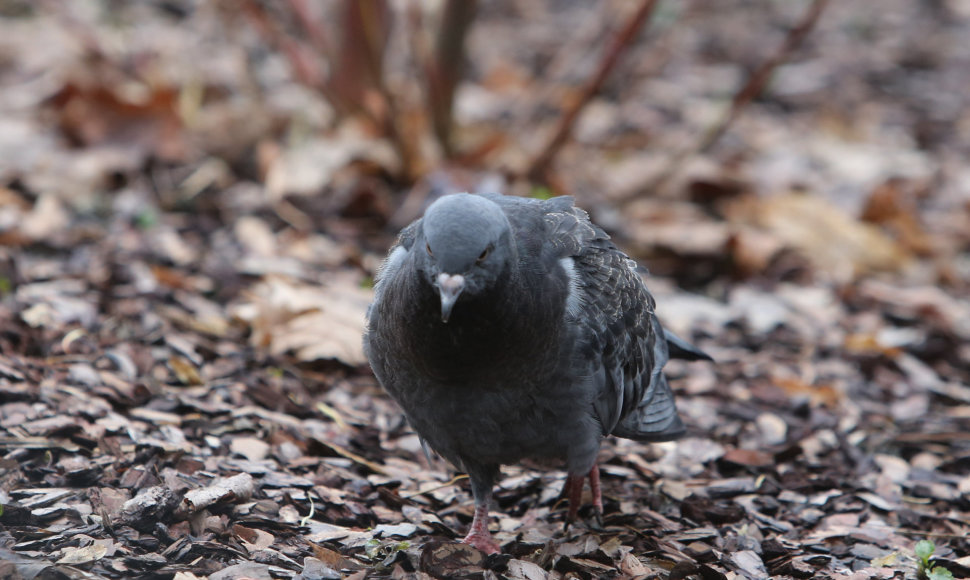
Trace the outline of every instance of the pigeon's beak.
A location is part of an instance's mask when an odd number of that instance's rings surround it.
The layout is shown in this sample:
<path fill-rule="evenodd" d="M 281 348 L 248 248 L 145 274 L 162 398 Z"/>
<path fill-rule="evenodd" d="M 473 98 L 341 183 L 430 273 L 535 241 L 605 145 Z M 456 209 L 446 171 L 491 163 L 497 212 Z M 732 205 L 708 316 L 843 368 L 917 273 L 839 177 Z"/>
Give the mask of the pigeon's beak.
<path fill-rule="evenodd" d="M 465 280 L 463 276 L 458 274 L 453 275 L 445 273 L 441 273 L 437 275 L 437 280 L 441 302 L 441 316 L 442 322 L 447 323 L 454 305 L 457 299 L 463 290 L 465 285 Z"/>

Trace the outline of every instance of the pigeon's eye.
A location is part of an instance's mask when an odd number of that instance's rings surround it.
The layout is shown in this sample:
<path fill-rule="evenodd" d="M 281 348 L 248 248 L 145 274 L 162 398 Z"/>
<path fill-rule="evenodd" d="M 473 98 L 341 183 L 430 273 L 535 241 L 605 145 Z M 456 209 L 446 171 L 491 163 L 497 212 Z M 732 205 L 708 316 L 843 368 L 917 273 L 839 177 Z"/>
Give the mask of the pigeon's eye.
<path fill-rule="evenodd" d="M 429 243 L 426 243 L 426 250 L 429 256 L 433 256 L 433 252 L 432 251 Z"/>
<path fill-rule="evenodd" d="M 491 250 L 490 246 L 484 249 L 477 259 L 477 262 L 481 262 L 485 260 L 488 256 Z"/>

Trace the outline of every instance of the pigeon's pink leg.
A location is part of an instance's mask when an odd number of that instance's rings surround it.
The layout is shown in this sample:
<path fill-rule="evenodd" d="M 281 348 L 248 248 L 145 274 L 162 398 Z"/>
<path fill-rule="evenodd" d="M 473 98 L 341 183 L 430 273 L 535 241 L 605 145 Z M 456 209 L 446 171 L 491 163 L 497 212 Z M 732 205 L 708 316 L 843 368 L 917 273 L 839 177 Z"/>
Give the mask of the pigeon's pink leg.
<path fill-rule="evenodd" d="M 594 464 L 588 476 L 589 478 L 592 497 L 593 505 L 598 517 L 602 518 L 603 510 L 603 506 L 598 465 Z"/>
<path fill-rule="evenodd" d="M 585 476 L 578 476 L 568 475 L 567 478 L 564 491 L 568 500 L 568 509 L 566 519 L 566 528 L 571 523 L 576 520 L 582 497 Z"/>
<path fill-rule="evenodd" d="M 462 541 L 487 554 L 491 554 L 500 552 L 500 547 L 493 539 L 488 529 L 488 498 L 482 502 L 476 502 L 476 506 L 473 521 L 467 535 Z"/>
<path fill-rule="evenodd" d="M 564 494 L 568 498 L 569 506 L 566 518 L 565 529 L 568 529 L 570 523 L 576 520 L 581 502 L 583 488 L 586 476 L 575 476 L 569 475 L 567 478 L 564 490 Z M 592 500 L 595 513 L 596 524 L 601 526 L 603 511 L 603 506 L 598 465 L 594 465 L 588 474 L 592 496 Z"/>
<path fill-rule="evenodd" d="M 600 476 L 598 466 L 594 464 L 588 475 L 590 481 L 590 485 L 594 510 L 592 529 L 602 529 L 603 525 L 603 505 L 600 482 Z"/>

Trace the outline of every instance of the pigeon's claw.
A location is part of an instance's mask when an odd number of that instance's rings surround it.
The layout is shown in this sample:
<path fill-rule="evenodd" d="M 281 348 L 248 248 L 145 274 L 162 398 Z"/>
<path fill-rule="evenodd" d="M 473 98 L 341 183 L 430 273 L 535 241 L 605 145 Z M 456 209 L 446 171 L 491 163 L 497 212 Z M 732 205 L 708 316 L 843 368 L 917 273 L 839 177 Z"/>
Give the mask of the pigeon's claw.
<path fill-rule="evenodd" d="M 494 540 L 490 534 L 484 535 L 471 532 L 462 540 L 463 543 L 468 544 L 486 554 L 494 554 L 500 552 L 500 547 Z"/>
<path fill-rule="evenodd" d="M 474 517 L 469 532 L 463 540 L 463 543 L 470 545 L 487 554 L 500 553 L 500 547 L 493 539 L 488 529 L 488 509 L 487 504 L 481 504 L 476 506 Z"/>

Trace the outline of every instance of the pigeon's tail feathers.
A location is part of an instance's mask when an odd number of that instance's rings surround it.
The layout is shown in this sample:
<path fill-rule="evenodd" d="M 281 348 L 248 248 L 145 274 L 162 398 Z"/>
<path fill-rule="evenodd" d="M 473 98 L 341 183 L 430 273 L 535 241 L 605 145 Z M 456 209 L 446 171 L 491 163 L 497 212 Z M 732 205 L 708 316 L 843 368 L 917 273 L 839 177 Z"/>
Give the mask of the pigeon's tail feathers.
<path fill-rule="evenodd" d="M 701 350 L 697 347 L 689 343 L 672 332 L 669 329 L 663 328 L 664 333 L 670 358 L 691 361 L 704 360 L 711 361 L 715 360 L 711 356 Z"/>
<path fill-rule="evenodd" d="M 674 400 L 674 396 L 665 377 L 662 372 L 655 375 L 654 380 L 658 381 L 652 390 L 652 396 L 647 400 L 641 401 L 637 408 L 623 418 L 612 430 L 612 434 L 621 437 L 635 440 L 656 442 L 673 440 L 685 435 L 686 429 L 678 414 Z"/>

